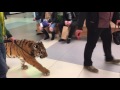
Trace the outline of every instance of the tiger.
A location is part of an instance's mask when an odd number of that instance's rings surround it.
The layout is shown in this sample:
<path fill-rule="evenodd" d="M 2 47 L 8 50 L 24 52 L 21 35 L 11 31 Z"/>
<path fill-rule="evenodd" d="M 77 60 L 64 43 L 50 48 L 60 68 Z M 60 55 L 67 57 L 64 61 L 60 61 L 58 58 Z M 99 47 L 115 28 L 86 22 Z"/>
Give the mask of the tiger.
<path fill-rule="evenodd" d="M 13 43 L 9 40 L 4 40 L 4 44 L 6 49 L 6 57 L 9 58 L 19 58 L 21 61 L 21 69 L 24 70 L 28 69 L 28 67 L 29 66 L 25 65 L 25 61 L 26 62 L 31 65 L 33 66 L 40 71 L 41 71 L 44 76 L 48 76 L 50 73 L 50 71 L 44 67 L 39 63 L 38 64 L 37 60 L 34 58 L 39 57 L 42 59 L 42 58 L 46 58 L 48 55 L 46 49 L 43 44 L 42 41 L 37 41 L 37 42 L 30 40 L 22 39 L 24 40 L 15 40 L 15 42 Z"/>

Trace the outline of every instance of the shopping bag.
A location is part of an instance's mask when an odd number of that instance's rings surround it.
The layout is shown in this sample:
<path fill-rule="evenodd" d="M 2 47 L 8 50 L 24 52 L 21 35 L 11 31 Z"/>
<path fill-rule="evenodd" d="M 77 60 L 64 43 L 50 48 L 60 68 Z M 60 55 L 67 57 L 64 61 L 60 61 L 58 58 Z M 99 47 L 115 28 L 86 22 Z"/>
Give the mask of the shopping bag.
<path fill-rule="evenodd" d="M 66 40 L 68 37 L 69 31 L 69 27 L 65 26 L 63 26 L 63 28 L 61 38 L 62 39 Z"/>

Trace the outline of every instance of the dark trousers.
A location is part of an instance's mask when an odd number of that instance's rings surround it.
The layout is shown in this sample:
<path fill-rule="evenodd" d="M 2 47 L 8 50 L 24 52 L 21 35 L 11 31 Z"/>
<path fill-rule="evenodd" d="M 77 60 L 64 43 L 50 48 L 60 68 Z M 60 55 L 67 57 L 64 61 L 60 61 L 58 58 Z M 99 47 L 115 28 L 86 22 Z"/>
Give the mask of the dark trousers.
<path fill-rule="evenodd" d="M 111 45 L 112 39 L 111 28 L 101 29 L 103 28 L 99 29 L 95 29 L 95 30 L 91 28 L 88 28 L 87 38 L 87 42 L 85 47 L 84 56 L 84 66 L 91 66 L 93 62 L 92 61 L 91 59 L 93 51 L 96 46 L 97 40 L 98 42 L 98 40 L 100 36 L 103 44 L 103 48 L 105 55 L 105 60 L 108 61 L 112 60 L 113 58 L 111 51 Z"/>
<path fill-rule="evenodd" d="M 0 43 L 0 78 L 6 78 L 6 74 L 8 70 L 8 68 L 6 62 L 6 51 L 3 43 Z"/>
<path fill-rule="evenodd" d="M 68 38 L 72 38 L 72 36 L 74 33 L 76 29 L 77 21 L 73 21 L 71 25 L 70 24 L 70 29 L 69 33 Z M 62 21 L 59 25 L 59 29 L 61 34 L 62 34 L 63 26 L 65 26 L 65 23 L 63 22 Z"/>

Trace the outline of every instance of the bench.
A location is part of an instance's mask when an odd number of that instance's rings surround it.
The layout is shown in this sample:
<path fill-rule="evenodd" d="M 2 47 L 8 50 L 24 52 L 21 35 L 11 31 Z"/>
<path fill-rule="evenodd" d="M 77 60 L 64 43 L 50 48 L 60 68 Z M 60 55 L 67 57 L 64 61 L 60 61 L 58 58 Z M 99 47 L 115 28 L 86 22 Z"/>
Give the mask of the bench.
<path fill-rule="evenodd" d="M 87 35 L 87 29 L 85 24 L 84 22 L 83 31 L 81 34 L 81 37 L 86 37 Z M 57 34 L 61 33 L 59 31 L 59 24 L 57 24 L 55 28 L 56 35 Z M 114 32 L 115 28 L 115 24 L 113 22 L 109 23 L 111 24 L 112 32 Z M 50 33 L 49 29 L 48 31 L 48 26 L 47 28 L 44 28 Z"/>

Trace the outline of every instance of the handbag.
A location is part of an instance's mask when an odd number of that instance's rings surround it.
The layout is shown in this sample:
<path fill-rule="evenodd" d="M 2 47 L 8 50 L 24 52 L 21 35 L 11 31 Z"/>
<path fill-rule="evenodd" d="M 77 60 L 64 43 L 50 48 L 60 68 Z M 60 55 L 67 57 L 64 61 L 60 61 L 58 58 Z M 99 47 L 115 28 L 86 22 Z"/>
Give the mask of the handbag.
<path fill-rule="evenodd" d="M 116 24 L 115 26 L 115 30 L 112 34 L 113 36 L 113 40 L 116 45 L 120 45 L 120 31 L 119 24 L 118 27 L 119 30 L 116 31 Z"/>

